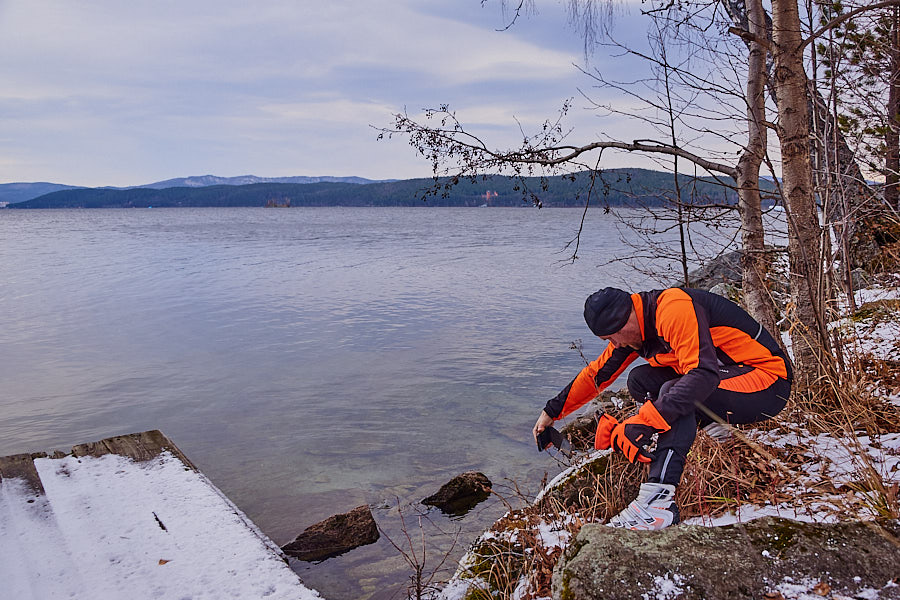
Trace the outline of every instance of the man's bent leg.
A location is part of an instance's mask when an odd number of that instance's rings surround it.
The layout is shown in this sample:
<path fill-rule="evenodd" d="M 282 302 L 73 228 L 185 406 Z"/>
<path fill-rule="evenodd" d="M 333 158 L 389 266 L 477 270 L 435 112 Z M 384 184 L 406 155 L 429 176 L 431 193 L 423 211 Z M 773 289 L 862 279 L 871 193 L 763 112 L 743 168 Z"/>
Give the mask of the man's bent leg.
<path fill-rule="evenodd" d="M 717 388 L 705 401 L 697 404 L 697 419 L 699 426 L 703 427 L 711 423 L 720 421 L 731 424 L 748 424 L 763 421 L 776 416 L 785 406 L 790 393 L 791 386 L 790 382 L 780 378 L 763 390 L 744 392 L 728 390 L 721 387 Z"/>
<path fill-rule="evenodd" d="M 659 477 L 653 479 L 654 469 L 660 471 L 668 467 L 667 461 L 654 460 L 651 464 L 651 476 L 649 481 L 642 484 L 637 498 L 620 513 L 609 520 L 607 526 L 639 530 L 649 530 L 662 529 L 680 521 L 677 504 L 674 502 L 675 484 L 661 484 Z M 674 369 L 642 365 L 629 372 L 628 383 L 629 392 L 638 404 L 642 404 L 645 400 L 658 398 L 664 389 L 666 389 L 681 377 Z M 696 430 L 696 422 L 693 414 L 685 418 L 679 419 L 666 434 L 661 434 L 660 439 L 675 430 L 680 433 L 675 438 L 678 452 L 673 452 L 675 459 L 671 470 L 679 473 L 683 470 L 684 458 L 693 441 Z"/>
<path fill-rule="evenodd" d="M 658 434 L 654 458 L 650 465 L 649 482 L 675 485 L 679 484 L 686 460 L 687 455 L 696 437 L 697 427 L 696 415 L 692 413 L 676 419 L 674 423 L 669 424 L 671 428 L 665 432 Z M 670 387 L 676 383 L 677 379 L 666 382 L 658 392 L 661 397 Z"/>

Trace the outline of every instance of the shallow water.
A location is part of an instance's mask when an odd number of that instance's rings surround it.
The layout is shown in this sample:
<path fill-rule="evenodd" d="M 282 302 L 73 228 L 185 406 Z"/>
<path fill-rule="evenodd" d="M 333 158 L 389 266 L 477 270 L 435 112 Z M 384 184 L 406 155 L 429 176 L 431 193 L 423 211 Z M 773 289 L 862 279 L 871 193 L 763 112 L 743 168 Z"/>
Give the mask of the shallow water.
<path fill-rule="evenodd" d="M 602 349 L 583 324 L 580 309 L 587 294 L 606 285 L 641 287 L 650 283 L 642 276 L 604 261 L 631 251 L 620 243 L 614 219 L 596 210 L 589 215 L 578 262 L 569 264 L 563 247 L 580 224 L 581 210 L 396 208 L 0 211 L 0 381 L 0 455 L 56 449 L 134 431 L 160 428 L 277 543 L 285 543 L 309 524 L 364 503 L 376 505 L 376 518 L 393 538 L 400 532 L 396 508 L 428 495 L 453 475 L 476 468 L 501 485 L 512 481 L 533 493 L 542 474 L 559 466 L 535 450 L 529 431 L 545 401 L 568 383 L 583 363 L 570 342 L 583 338 L 585 354 L 596 356 Z M 329 598 L 390 597 L 406 579 L 400 555 L 384 541 L 317 565 L 294 563 L 304 580 Z M 461 526 L 460 548 L 504 509 L 496 500 L 455 522 L 430 512 L 436 525 L 451 531 Z"/>

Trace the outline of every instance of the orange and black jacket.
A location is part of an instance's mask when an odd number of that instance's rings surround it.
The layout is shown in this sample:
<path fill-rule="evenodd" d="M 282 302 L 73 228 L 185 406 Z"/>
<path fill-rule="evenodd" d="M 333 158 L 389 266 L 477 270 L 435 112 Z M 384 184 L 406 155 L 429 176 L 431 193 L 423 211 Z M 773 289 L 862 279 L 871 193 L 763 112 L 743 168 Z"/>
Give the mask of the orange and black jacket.
<path fill-rule="evenodd" d="M 717 387 L 732 391 L 750 393 L 767 389 L 779 378 L 792 380 L 791 367 L 772 335 L 735 303 L 715 294 L 699 290 L 672 288 L 632 294 L 631 299 L 640 323 L 643 341 L 640 349 L 616 348 L 610 343 L 600 357 L 583 369 L 568 386 L 546 404 L 544 411 L 554 419 L 566 416 L 592 399 L 615 380 L 639 355 L 652 366 L 669 367 L 682 376 L 663 397 L 654 400 L 654 405 L 662 417 L 669 423 L 681 416 L 694 412 L 696 402 L 705 400 Z M 720 367 L 739 365 L 752 368 L 743 374 L 726 379 L 720 379 Z"/>

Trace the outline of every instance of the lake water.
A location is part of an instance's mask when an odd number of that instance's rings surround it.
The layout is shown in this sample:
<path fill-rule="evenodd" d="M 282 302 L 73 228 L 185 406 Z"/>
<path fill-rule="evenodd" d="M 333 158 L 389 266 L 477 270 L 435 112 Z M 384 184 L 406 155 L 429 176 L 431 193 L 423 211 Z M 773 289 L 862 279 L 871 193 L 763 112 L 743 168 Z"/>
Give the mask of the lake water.
<path fill-rule="evenodd" d="M 581 218 L 581 210 L 400 208 L 208 209 L 62 211 L 0 211 L 0 455 L 68 448 L 75 444 L 147 429 L 160 429 L 277 543 L 283 544 L 312 523 L 367 502 L 375 508 L 375 517 L 393 539 L 400 539 L 397 504 L 412 517 L 417 501 L 463 470 L 482 470 L 510 496 L 512 482 L 533 495 L 543 473 L 560 467 L 535 449 L 529 430 L 546 400 L 567 384 L 584 363 L 570 342 L 583 338 L 585 355 L 596 356 L 602 349 L 580 316 L 585 296 L 606 284 L 637 288 L 657 283 L 625 268 L 603 265 L 608 259 L 631 251 L 620 242 L 615 219 L 597 210 L 589 213 L 578 261 L 570 265 L 563 245 L 573 237 Z M 385 540 L 320 564 L 292 563 L 305 582 L 331 600 L 392 597 L 404 586 L 408 574 L 398 553 Z M 456 521 L 428 512 L 430 549 L 445 551 L 449 542 L 433 529 L 462 530 L 457 553 L 505 509 L 495 500 Z M 660 266 L 659 280 L 675 276 Z"/>

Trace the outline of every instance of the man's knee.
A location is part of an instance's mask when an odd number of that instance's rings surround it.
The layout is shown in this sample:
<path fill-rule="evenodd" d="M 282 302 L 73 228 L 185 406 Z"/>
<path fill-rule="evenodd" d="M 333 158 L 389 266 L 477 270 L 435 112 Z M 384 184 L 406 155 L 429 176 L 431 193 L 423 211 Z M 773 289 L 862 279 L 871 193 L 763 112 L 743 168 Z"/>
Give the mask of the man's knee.
<path fill-rule="evenodd" d="M 660 388 L 658 393 L 658 397 L 664 396 L 675 384 L 680 378 L 672 379 L 664 382 Z"/>
<path fill-rule="evenodd" d="M 641 403 L 648 399 L 657 399 L 662 395 L 663 391 L 675 383 L 680 376 L 673 370 L 668 368 L 655 367 L 645 364 L 634 368 L 630 371 L 627 380 L 627 387 L 630 394 L 637 402 Z"/>
<path fill-rule="evenodd" d="M 639 402 L 644 400 L 649 393 L 655 398 L 657 395 L 654 390 L 646 369 L 647 365 L 642 365 L 631 370 L 628 375 L 627 380 L 627 387 L 632 398 Z"/>

